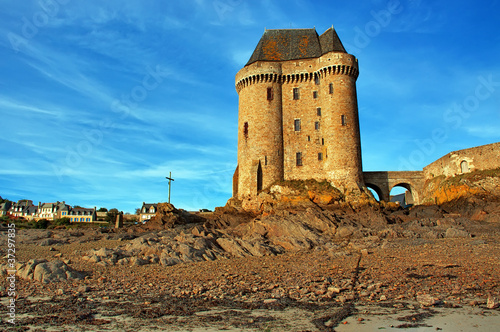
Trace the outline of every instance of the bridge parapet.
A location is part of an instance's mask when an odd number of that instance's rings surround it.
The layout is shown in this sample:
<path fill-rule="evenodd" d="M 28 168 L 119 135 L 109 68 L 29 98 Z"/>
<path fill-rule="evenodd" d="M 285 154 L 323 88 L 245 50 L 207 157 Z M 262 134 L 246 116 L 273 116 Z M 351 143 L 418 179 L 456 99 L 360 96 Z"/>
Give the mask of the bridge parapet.
<path fill-rule="evenodd" d="M 379 200 L 390 201 L 390 192 L 394 186 L 399 186 L 403 187 L 411 192 L 413 198 L 414 204 L 419 204 L 423 193 L 424 183 L 425 181 L 423 171 L 380 171 L 378 172 L 363 172 L 363 176 L 366 186 L 374 190 L 379 196 Z"/>

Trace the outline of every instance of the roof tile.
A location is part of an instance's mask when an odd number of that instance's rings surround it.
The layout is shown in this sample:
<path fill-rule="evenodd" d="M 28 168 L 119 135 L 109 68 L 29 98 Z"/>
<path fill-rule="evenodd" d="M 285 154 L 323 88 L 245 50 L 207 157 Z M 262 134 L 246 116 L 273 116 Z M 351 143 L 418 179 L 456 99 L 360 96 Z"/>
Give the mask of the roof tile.
<path fill-rule="evenodd" d="M 336 52 L 347 53 L 333 27 L 332 27 L 319 37 L 315 29 L 286 29 L 266 30 L 260 40 L 247 65 L 257 61 L 284 61 L 319 57 L 324 54 L 330 52 Z"/>

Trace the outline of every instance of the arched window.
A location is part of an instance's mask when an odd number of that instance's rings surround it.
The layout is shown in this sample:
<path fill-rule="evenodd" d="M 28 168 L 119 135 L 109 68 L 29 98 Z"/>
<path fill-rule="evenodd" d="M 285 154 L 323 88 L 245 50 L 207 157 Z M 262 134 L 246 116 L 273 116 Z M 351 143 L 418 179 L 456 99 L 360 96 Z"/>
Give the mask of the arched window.
<path fill-rule="evenodd" d="M 468 163 L 467 161 L 463 160 L 460 165 L 461 165 L 461 172 L 463 173 L 467 173 L 469 172 L 469 168 Z"/>

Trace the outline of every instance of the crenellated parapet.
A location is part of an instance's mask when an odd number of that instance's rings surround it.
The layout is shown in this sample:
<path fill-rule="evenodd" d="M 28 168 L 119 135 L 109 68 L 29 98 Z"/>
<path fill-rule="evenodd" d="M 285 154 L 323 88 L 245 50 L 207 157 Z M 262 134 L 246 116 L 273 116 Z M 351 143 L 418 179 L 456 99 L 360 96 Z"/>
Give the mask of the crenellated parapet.
<path fill-rule="evenodd" d="M 264 83 L 282 83 L 283 80 L 282 75 L 265 73 L 267 74 L 259 74 L 253 75 L 246 77 L 238 82 L 236 85 L 236 89 L 238 93 L 245 87 L 246 87 L 253 84 Z"/>
<path fill-rule="evenodd" d="M 332 65 L 334 66 L 329 66 L 322 68 L 315 73 L 315 75 L 320 75 L 321 79 L 329 75 L 345 75 L 353 77 L 357 79 L 359 72 L 357 66 L 341 65 L 336 65 L 338 66 Z"/>
<path fill-rule="evenodd" d="M 238 93 L 244 88 L 252 84 L 269 83 L 291 84 L 300 83 L 305 83 L 313 81 L 318 78 L 324 79 L 331 75 L 343 75 L 352 77 L 356 80 L 359 75 L 358 62 L 354 56 L 346 54 L 334 54 L 336 62 L 332 64 L 332 55 L 329 55 L 323 59 L 305 60 L 305 62 L 314 62 L 308 65 L 308 71 L 304 71 L 303 67 L 304 61 L 294 65 L 300 68 L 298 72 L 296 68 L 280 68 L 277 63 L 275 66 L 258 63 L 245 67 L 236 77 L 236 89 Z M 291 73 L 284 73 L 276 72 L 278 68 L 284 70 L 290 69 Z M 312 71 L 309 70 L 314 67 L 321 67 Z M 323 62 L 331 62 L 326 64 Z"/>

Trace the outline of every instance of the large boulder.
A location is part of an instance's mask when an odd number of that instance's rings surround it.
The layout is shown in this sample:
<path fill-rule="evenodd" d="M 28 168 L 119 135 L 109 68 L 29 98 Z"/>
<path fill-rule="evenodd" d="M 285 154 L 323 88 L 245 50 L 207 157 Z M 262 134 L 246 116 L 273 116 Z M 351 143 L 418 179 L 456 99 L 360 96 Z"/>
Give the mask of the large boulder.
<path fill-rule="evenodd" d="M 32 259 L 25 264 L 21 264 L 18 268 L 17 275 L 23 279 L 36 280 L 45 283 L 57 282 L 72 279 L 81 280 L 85 278 L 85 273 L 74 270 L 64 262 L 59 260 L 51 261 Z"/>
<path fill-rule="evenodd" d="M 471 235 L 468 231 L 459 229 L 452 227 L 451 227 L 447 229 L 445 235 L 446 238 L 462 238 L 471 237 Z"/>

